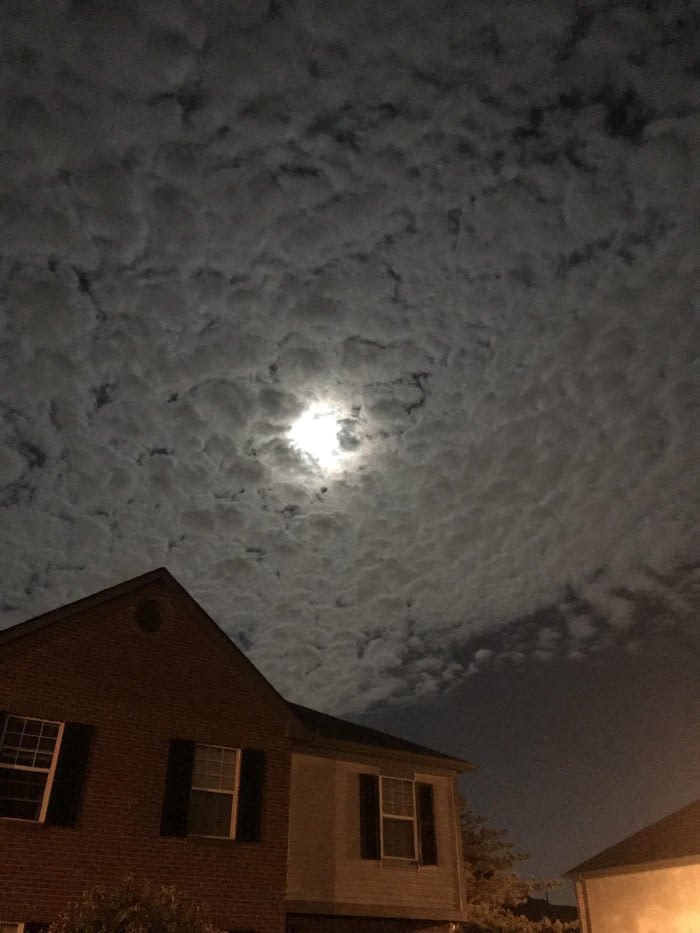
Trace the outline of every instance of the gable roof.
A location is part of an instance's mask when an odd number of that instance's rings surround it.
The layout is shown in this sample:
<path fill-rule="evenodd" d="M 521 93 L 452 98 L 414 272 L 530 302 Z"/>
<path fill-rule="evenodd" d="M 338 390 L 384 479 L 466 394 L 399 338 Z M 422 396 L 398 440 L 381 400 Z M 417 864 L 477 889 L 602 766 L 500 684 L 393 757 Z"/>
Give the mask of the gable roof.
<path fill-rule="evenodd" d="M 571 877 L 589 873 L 696 856 L 700 857 L 700 798 L 679 810 L 651 825 L 633 834 L 585 861 L 566 872 L 564 876 Z"/>
<path fill-rule="evenodd" d="M 475 770 L 476 766 L 469 762 L 403 739 L 384 732 L 367 727 L 296 704 L 288 704 L 297 717 L 315 736 L 335 742 L 347 743 L 403 753 L 413 756 L 427 757 L 441 761 L 446 767 L 456 767 L 460 771 Z"/>
<path fill-rule="evenodd" d="M 52 625 L 86 612 L 129 594 L 159 584 L 174 592 L 176 596 L 188 602 L 193 613 L 209 627 L 214 637 L 220 640 L 222 650 L 235 653 L 236 659 L 247 665 L 262 687 L 283 711 L 290 712 L 287 702 L 257 668 L 211 617 L 165 567 L 161 567 L 25 621 L 0 631 L 0 646 L 21 638 L 38 633 Z"/>
<path fill-rule="evenodd" d="M 367 748 L 379 748 L 399 755 L 428 758 L 439 761 L 445 766 L 462 771 L 475 770 L 476 766 L 468 762 L 380 731 L 366 727 L 286 701 L 249 659 L 164 566 L 24 621 L 0 631 L 0 646 L 23 637 L 39 633 L 54 624 L 155 584 L 165 585 L 187 600 L 199 617 L 209 624 L 221 642 L 223 650 L 232 651 L 249 666 L 261 683 L 291 715 L 301 728 L 301 734 L 295 737 L 312 743 L 320 737 L 325 740 Z"/>
<path fill-rule="evenodd" d="M 0 646 L 27 635 L 41 630 L 61 620 L 89 610 L 110 601 L 154 583 L 165 581 L 171 583 L 186 592 L 166 568 L 162 567 L 74 601 L 4 629 L 0 630 Z M 188 598 L 193 598 L 187 592 Z"/>

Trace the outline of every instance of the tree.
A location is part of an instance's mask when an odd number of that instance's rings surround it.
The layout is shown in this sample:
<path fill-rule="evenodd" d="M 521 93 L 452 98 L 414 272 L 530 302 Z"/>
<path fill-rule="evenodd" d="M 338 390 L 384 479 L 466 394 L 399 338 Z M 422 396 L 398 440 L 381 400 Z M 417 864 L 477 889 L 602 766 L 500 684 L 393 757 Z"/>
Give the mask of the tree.
<path fill-rule="evenodd" d="M 61 918 L 50 926 L 50 933 L 214 933 L 214 929 L 207 921 L 201 908 L 184 905 L 174 887 L 156 886 L 148 882 L 139 885 L 133 878 L 126 878 L 120 886 L 110 891 L 100 888 L 94 888 L 84 893 L 79 901 L 72 904 Z"/>
<path fill-rule="evenodd" d="M 544 931 L 572 931 L 580 929 L 578 923 L 564 923 L 550 920 L 532 921 L 517 913 L 517 908 L 525 903 L 533 893 L 558 886 L 559 882 L 543 881 L 523 881 L 514 869 L 516 863 L 528 858 L 527 854 L 519 852 L 508 838 L 506 831 L 490 827 L 485 818 L 477 815 L 465 808 L 461 814 L 461 828 L 465 866 L 465 889 L 469 922 L 463 926 L 464 933 L 538 933 Z"/>

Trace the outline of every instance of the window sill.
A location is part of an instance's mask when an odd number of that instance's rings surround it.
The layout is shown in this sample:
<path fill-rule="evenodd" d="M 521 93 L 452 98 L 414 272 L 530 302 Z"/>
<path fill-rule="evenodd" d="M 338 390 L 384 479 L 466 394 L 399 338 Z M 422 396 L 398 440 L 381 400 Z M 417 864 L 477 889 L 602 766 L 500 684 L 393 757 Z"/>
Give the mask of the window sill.
<path fill-rule="evenodd" d="M 406 859 L 398 857 L 384 857 L 378 861 L 378 863 L 382 869 L 394 871 L 403 871 L 416 870 L 420 868 L 420 865 L 418 861 L 414 859 Z"/>
<path fill-rule="evenodd" d="M 215 846 L 226 847 L 239 846 L 243 844 L 240 840 L 230 837 L 208 836 L 196 835 L 192 834 L 182 838 L 195 845 L 202 846 Z"/>
<path fill-rule="evenodd" d="M 12 822 L 15 823 L 35 825 L 45 825 L 44 821 L 37 819 L 33 819 L 18 817 L 0 816 L 0 821 Z"/>
<path fill-rule="evenodd" d="M 374 859 L 374 864 L 383 869 L 391 871 L 406 871 L 413 870 L 434 872 L 439 869 L 439 865 L 435 864 L 424 864 L 415 859 L 404 859 L 397 857 L 384 857 L 379 859 Z"/>

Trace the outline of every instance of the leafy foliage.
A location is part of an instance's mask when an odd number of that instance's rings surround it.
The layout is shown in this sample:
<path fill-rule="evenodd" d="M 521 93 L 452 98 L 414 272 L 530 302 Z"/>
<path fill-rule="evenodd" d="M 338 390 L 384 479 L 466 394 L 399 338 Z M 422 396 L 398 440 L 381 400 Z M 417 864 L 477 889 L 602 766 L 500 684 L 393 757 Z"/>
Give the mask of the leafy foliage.
<path fill-rule="evenodd" d="M 533 921 L 513 911 L 536 892 L 558 886 L 558 881 L 523 881 L 514 870 L 515 863 L 528 858 L 527 854 L 519 852 L 508 838 L 506 831 L 490 827 L 485 818 L 477 815 L 465 808 L 461 815 L 461 827 L 465 865 L 465 891 L 470 921 L 463 926 L 464 933 L 543 933 L 547 931 L 573 931 L 579 929 L 579 924 L 547 920 Z"/>
<path fill-rule="evenodd" d="M 63 916 L 50 926 L 50 933 L 214 933 L 214 928 L 207 922 L 201 909 L 184 905 L 174 887 L 154 886 L 148 882 L 139 885 L 131 878 L 126 878 L 118 888 L 109 891 L 101 888 L 96 888 L 85 892 L 79 900 L 71 905 Z"/>

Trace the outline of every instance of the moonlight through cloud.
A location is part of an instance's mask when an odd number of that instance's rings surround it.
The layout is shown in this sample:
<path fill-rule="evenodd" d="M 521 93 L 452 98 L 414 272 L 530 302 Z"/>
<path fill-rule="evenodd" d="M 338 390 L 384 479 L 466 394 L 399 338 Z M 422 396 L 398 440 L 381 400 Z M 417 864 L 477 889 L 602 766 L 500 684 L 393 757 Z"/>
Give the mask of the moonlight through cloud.
<path fill-rule="evenodd" d="M 359 715 L 444 698 L 496 671 L 573 671 L 657 637 L 693 640 L 698 617 L 697 10 L 682 0 L 663 2 L 348 2 L 169 0 L 152 3 L 7 2 L 0 9 L 2 68 L 0 319 L 2 347 L 0 481 L 2 627 L 165 564 L 286 697 L 334 713 Z M 465 724 L 461 752 L 474 758 Z"/>

